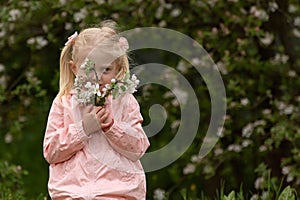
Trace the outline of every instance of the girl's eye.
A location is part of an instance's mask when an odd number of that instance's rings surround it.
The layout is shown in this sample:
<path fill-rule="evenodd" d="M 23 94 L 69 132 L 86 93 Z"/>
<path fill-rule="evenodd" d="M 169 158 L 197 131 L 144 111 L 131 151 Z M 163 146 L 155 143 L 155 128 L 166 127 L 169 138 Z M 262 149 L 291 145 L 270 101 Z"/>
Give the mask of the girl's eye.
<path fill-rule="evenodd" d="M 111 69 L 108 67 L 104 69 L 104 72 L 107 72 Z"/>

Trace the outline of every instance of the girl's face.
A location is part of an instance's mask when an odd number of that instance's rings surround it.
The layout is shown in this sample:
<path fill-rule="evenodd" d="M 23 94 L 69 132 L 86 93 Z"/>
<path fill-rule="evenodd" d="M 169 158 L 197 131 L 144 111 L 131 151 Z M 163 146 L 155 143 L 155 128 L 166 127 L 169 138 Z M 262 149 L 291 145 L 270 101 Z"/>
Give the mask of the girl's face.
<path fill-rule="evenodd" d="M 104 67 L 99 67 L 97 70 L 98 77 L 99 79 L 100 89 L 104 88 L 106 84 L 110 84 L 112 79 L 115 78 L 116 75 L 118 71 L 117 72 L 117 67 L 115 63 L 112 63 L 111 65 Z"/>

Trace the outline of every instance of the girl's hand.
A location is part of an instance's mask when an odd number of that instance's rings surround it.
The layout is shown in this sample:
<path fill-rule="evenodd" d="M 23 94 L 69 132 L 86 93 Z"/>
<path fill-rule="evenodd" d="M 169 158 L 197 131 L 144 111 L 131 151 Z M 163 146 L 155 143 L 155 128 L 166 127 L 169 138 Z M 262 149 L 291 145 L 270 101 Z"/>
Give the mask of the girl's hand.
<path fill-rule="evenodd" d="M 111 112 L 110 106 L 109 105 L 105 105 L 103 106 L 97 107 L 95 108 L 96 114 L 97 119 L 99 120 L 101 129 L 105 132 L 110 129 L 114 122 Z"/>

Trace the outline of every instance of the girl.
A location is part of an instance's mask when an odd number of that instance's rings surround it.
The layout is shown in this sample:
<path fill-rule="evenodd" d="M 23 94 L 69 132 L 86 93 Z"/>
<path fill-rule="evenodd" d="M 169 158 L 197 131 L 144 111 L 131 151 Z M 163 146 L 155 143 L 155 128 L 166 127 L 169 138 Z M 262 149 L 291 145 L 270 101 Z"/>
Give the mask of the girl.
<path fill-rule="evenodd" d="M 54 100 L 49 115 L 44 140 L 43 149 L 44 157 L 50 163 L 48 189 L 52 200 L 69 199 L 139 199 L 145 199 L 146 191 L 146 184 L 144 171 L 139 160 L 149 146 L 149 141 L 141 126 L 142 120 L 138 103 L 132 94 L 126 94 L 114 100 L 109 95 L 104 106 L 98 107 L 79 104 L 73 89 L 74 79 L 86 57 L 93 51 L 99 53 L 93 57 L 98 59 L 96 66 L 107 66 L 98 81 L 101 86 L 111 82 L 112 78 L 120 79 L 130 69 L 126 54 L 121 55 L 108 66 L 103 61 L 111 55 L 110 51 L 117 46 L 124 47 L 124 40 L 110 40 L 109 46 L 105 41 L 109 38 L 118 38 L 113 22 L 105 21 L 100 28 L 89 28 L 82 31 L 79 35 L 75 34 L 71 36 L 62 51 L 60 59 L 60 86 L 58 94 Z M 94 51 L 95 48 L 103 51 Z"/>

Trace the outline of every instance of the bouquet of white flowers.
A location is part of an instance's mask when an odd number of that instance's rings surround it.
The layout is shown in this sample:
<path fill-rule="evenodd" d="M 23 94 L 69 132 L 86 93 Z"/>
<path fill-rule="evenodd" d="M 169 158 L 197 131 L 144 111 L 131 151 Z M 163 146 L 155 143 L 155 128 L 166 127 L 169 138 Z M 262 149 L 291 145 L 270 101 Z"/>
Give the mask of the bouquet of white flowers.
<path fill-rule="evenodd" d="M 126 73 L 121 80 L 112 79 L 110 84 L 106 84 L 104 88 L 100 92 L 100 86 L 98 82 L 98 75 L 95 68 L 95 63 L 91 60 L 87 58 L 84 62 L 80 67 L 81 70 L 84 70 L 84 75 L 78 73 L 75 79 L 74 84 L 74 88 L 76 92 L 76 97 L 79 103 L 87 105 L 103 106 L 105 103 L 106 97 L 112 94 L 114 100 L 124 93 L 130 93 L 130 94 L 134 93 L 139 82 L 137 78 L 134 73 L 130 78 L 130 73 Z M 92 78 L 93 74 L 96 79 L 94 82 Z"/>

